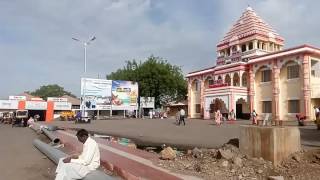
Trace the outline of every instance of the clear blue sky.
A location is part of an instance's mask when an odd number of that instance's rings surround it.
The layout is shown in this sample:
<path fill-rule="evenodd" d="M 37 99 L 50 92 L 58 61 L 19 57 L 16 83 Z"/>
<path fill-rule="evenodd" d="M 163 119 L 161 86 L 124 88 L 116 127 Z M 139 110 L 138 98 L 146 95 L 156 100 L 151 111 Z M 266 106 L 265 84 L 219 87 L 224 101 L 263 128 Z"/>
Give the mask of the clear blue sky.
<path fill-rule="evenodd" d="M 320 46 L 320 20 L 319 2 L 311 0 L 260 0 L 256 1 L 248 0 L 71 0 L 55 1 L 33 0 L 0 0 L 0 77 L 0 97 L 5 98 L 9 95 L 13 95 L 28 90 L 33 90 L 42 85 L 53 83 L 58 84 L 78 95 L 80 91 L 80 77 L 83 73 L 83 50 L 81 45 L 70 38 L 75 37 L 85 40 L 94 34 L 97 38 L 88 48 L 88 74 L 92 77 L 101 77 L 123 66 L 126 60 L 137 59 L 144 59 L 152 54 L 163 57 L 173 64 L 181 66 L 184 73 L 215 65 L 216 45 L 246 8 L 248 4 L 285 39 L 286 47 L 290 47 L 307 43 L 316 46 Z"/>

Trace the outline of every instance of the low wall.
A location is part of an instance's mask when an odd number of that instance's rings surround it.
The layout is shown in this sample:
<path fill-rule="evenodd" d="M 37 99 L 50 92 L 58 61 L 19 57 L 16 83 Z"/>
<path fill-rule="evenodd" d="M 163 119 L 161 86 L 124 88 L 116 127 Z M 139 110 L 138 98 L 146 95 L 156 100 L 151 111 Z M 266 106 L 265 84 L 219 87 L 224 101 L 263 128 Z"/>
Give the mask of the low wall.
<path fill-rule="evenodd" d="M 280 163 L 284 159 L 288 157 L 291 154 L 295 152 L 300 151 L 301 147 L 300 138 L 300 130 L 296 127 L 270 127 L 260 126 L 244 125 L 240 127 L 240 151 L 245 154 L 252 157 L 261 157 L 272 162 L 276 165 Z"/>

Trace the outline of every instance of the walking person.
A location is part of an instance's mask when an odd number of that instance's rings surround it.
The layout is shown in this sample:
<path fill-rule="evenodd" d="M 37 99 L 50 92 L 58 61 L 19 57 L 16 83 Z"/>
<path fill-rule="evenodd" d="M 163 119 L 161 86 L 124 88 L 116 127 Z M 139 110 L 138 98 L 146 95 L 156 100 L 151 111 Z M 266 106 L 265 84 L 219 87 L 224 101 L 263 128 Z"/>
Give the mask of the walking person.
<path fill-rule="evenodd" d="M 179 125 L 180 119 L 180 112 L 179 110 L 176 114 L 176 125 Z"/>
<path fill-rule="evenodd" d="M 56 171 L 56 176 L 55 180 L 70 180 L 81 179 L 85 177 L 86 175 L 92 171 L 96 170 L 100 165 L 100 154 L 98 145 L 90 136 L 89 138 L 88 132 L 84 129 L 82 129 L 78 131 L 76 135 L 78 139 L 82 144 L 83 142 L 83 149 L 82 153 L 78 156 L 79 155 L 73 155 L 65 158 L 61 158 L 59 161 Z"/>
<path fill-rule="evenodd" d="M 215 117 L 216 125 L 221 125 L 221 121 L 222 115 L 219 109 L 218 109 L 215 114 Z"/>
<path fill-rule="evenodd" d="M 180 111 L 180 115 L 179 126 L 182 121 L 184 125 L 185 127 L 185 121 L 184 116 L 185 118 L 185 112 L 183 108 L 182 107 Z"/>
<path fill-rule="evenodd" d="M 317 129 L 320 130 L 320 116 L 319 118 L 320 114 L 320 109 L 318 107 L 314 106 L 315 111 L 315 115 L 316 119 L 315 122 L 317 126 Z"/>
<path fill-rule="evenodd" d="M 257 125 L 257 117 L 258 115 L 254 109 L 252 113 L 251 112 L 252 123 L 253 125 Z"/>
<path fill-rule="evenodd" d="M 229 114 L 228 119 L 230 123 L 234 123 L 236 119 L 235 113 L 233 109 L 229 112 Z"/>

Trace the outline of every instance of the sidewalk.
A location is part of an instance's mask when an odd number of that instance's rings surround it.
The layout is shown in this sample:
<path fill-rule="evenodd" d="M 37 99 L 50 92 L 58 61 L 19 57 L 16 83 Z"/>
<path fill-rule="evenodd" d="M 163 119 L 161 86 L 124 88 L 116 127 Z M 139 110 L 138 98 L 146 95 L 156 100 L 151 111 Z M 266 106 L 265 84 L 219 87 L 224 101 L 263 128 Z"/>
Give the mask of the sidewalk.
<path fill-rule="evenodd" d="M 99 138 L 94 138 L 97 142 L 99 144 L 101 156 L 101 162 L 104 167 L 109 170 L 114 172 L 124 179 L 147 179 L 160 180 L 164 179 L 169 180 L 180 180 L 184 179 L 189 180 L 197 179 L 199 178 L 174 173 L 153 164 L 160 158 L 155 154 L 150 153 L 137 149 L 132 149 L 109 141 Z M 66 146 L 72 150 L 77 152 L 81 151 L 82 144 L 78 142 L 74 131 L 63 131 L 59 130 L 59 131 L 54 132 L 62 141 Z"/>

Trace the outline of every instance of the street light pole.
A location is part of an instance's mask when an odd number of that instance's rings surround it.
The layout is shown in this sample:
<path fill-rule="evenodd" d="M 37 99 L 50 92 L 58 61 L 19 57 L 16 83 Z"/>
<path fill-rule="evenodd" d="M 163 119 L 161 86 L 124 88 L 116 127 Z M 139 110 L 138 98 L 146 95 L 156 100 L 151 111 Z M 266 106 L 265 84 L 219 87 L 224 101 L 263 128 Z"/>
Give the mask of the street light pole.
<path fill-rule="evenodd" d="M 72 38 L 72 39 L 81 43 L 84 45 L 84 77 L 86 77 L 87 69 L 87 45 L 91 44 L 89 43 L 95 40 L 96 38 L 94 35 L 91 39 L 85 42 L 80 40 L 76 38 Z M 86 79 L 84 79 L 83 93 L 83 95 L 81 99 L 80 105 L 80 109 L 82 112 L 82 117 L 85 116 L 85 107 L 86 105 L 84 104 L 83 106 L 83 101 L 85 102 L 84 99 L 85 101 L 86 93 L 85 95 L 86 87 Z"/>

